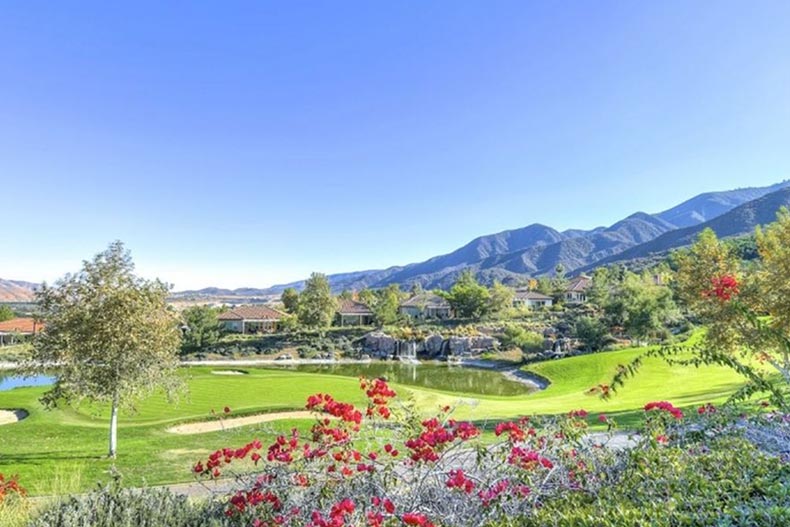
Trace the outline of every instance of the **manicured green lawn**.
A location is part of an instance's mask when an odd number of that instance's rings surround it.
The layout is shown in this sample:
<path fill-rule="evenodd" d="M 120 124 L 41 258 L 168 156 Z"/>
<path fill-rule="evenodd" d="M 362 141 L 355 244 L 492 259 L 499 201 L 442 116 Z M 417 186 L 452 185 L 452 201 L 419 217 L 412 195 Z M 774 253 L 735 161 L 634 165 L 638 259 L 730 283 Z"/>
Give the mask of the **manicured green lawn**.
<path fill-rule="evenodd" d="M 325 391 L 342 400 L 363 402 L 357 379 L 332 375 L 248 368 L 249 375 L 225 376 L 211 374 L 212 368 L 197 367 L 183 370 L 190 391 L 175 405 L 158 395 L 139 404 L 139 413 L 120 418 L 118 468 L 128 485 L 157 484 L 190 480 L 190 468 L 195 460 L 217 448 L 245 443 L 253 437 L 264 439 L 274 433 L 296 427 L 307 431 L 310 420 L 286 421 L 198 435 L 175 435 L 164 431 L 169 425 L 181 422 L 211 419 L 211 409 L 220 412 L 225 405 L 231 407 L 234 415 L 288 409 L 302 409 L 307 395 Z M 706 367 L 701 369 L 669 367 L 658 359 L 647 360 L 641 373 L 608 402 L 586 393 L 590 387 L 609 381 L 617 365 L 626 363 L 643 351 L 625 350 L 540 363 L 527 368 L 553 381 L 548 389 L 539 393 L 509 397 L 481 396 L 473 397 L 396 385 L 401 395 L 410 394 L 426 413 L 444 404 L 457 404 L 457 416 L 482 423 L 521 415 L 562 413 L 583 407 L 592 413 L 605 412 L 627 425 L 638 419 L 643 405 L 652 400 L 665 399 L 684 407 L 722 400 L 740 384 L 737 375 L 723 368 Z M 107 477 L 111 463 L 103 458 L 107 440 L 107 410 L 100 408 L 44 410 L 37 401 L 46 388 L 21 388 L 0 393 L 0 408 L 26 408 L 31 415 L 22 422 L 0 427 L 0 473 L 18 473 L 33 494 L 61 493 L 88 488 Z"/>

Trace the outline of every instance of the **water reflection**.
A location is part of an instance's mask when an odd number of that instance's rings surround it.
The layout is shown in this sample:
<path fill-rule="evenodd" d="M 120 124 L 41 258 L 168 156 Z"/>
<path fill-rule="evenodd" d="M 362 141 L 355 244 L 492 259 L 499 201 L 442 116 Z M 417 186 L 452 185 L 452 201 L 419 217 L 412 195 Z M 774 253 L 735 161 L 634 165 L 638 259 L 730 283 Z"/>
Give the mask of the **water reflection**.
<path fill-rule="evenodd" d="M 519 382 L 504 377 L 500 372 L 489 370 L 448 365 L 444 363 L 428 363 L 416 364 L 393 362 L 374 362 L 363 364 L 285 365 L 276 367 L 311 373 L 323 373 L 353 377 L 365 376 L 369 378 L 384 377 L 391 382 L 452 392 L 486 395 L 518 395 L 533 392 L 534 388 Z"/>

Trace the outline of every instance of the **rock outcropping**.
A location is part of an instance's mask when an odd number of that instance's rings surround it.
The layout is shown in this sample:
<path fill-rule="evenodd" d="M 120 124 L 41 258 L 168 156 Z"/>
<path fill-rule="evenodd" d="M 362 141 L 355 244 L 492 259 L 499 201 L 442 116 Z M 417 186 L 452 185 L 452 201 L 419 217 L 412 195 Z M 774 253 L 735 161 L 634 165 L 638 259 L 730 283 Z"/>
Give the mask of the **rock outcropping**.
<path fill-rule="evenodd" d="M 493 337 L 484 335 L 470 336 L 453 336 L 446 338 L 438 334 L 431 334 L 423 339 L 413 340 L 400 340 L 379 331 L 366 334 L 363 341 L 363 352 L 373 357 L 384 358 L 415 358 L 419 356 L 438 358 L 453 356 L 471 356 L 498 348 L 499 342 Z"/>

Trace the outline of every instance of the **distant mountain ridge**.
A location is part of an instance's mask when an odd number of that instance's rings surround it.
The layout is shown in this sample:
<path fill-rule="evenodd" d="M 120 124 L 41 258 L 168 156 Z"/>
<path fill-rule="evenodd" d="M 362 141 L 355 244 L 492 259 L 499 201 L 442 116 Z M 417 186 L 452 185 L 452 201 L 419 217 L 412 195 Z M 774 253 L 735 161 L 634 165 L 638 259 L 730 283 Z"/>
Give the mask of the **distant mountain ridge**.
<path fill-rule="evenodd" d="M 706 223 L 743 205 L 790 186 L 789 180 L 766 187 L 754 187 L 701 194 L 657 214 L 637 212 L 608 227 L 599 227 L 590 230 L 570 229 L 561 232 L 537 222 L 521 228 L 478 237 L 455 251 L 420 262 L 378 270 L 361 271 L 328 275 L 334 291 L 382 287 L 394 283 L 405 286 L 419 282 L 424 288 L 448 288 L 464 269 L 470 269 L 486 284 L 498 279 L 506 283 L 522 280 L 528 276 L 549 275 L 560 263 L 568 273 L 590 268 L 600 263 L 617 259 L 618 255 L 641 253 L 635 249 L 658 239 L 671 240 L 671 234 Z M 304 280 L 263 289 L 245 288 L 246 294 L 267 295 L 278 294 L 287 287 L 302 288 Z M 175 295 L 202 295 L 211 289 L 178 293 Z M 241 290 L 222 290 L 227 294 L 238 294 Z"/>
<path fill-rule="evenodd" d="M 721 238 L 737 236 L 752 233 L 757 226 L 763 226 L 773 222 L 776 218 L 777 211 L 783 207 L 790 207 L 790 188 L 784 188 L 743 204 L 709 221 L 696 225 L 668 232 L 650 241 L 598 262 L 595 266 L 648 257 L 692 244 L 696 238 L 703 230 L 710 228 Z"/>
<path fill-rule="evenodd" d="M 13 303 L 22 303 L 34 301 L 35 291 L 38 288 L 39 284 L 29 282 L 14 280 L 0 279 L 0 302 Z"/>

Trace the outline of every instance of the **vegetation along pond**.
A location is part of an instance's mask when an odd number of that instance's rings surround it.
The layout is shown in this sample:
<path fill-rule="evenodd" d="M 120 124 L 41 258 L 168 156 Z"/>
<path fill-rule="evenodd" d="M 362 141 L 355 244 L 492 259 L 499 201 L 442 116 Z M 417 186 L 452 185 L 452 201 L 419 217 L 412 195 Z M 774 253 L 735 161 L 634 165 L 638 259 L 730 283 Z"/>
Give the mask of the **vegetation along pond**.
<path fill-rule="evenodd" d="M 370 363 L 340 364 L 324 364 L 320 365 L 304 364 L 273 366 L 278 369 L 287 369 L 309 373 L 322 373 L 351 377 L 386 378 L 389 382 L 450 392 L 463 393 L 473 395 L 489 395 L 508 396 L 528 394 L 536 390 L 533 386 L 507 378 L 500 371 L 429 362 L 414 364 L 395 362 L 372 362 Z"/>

